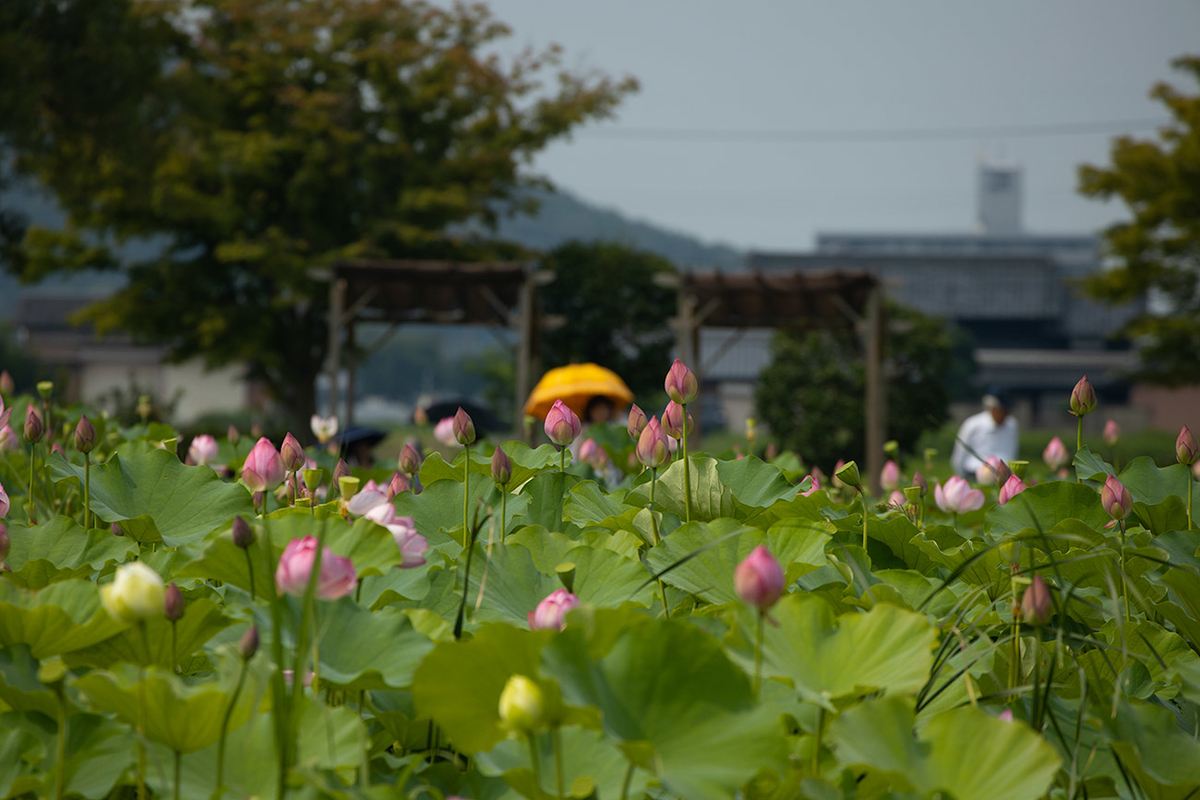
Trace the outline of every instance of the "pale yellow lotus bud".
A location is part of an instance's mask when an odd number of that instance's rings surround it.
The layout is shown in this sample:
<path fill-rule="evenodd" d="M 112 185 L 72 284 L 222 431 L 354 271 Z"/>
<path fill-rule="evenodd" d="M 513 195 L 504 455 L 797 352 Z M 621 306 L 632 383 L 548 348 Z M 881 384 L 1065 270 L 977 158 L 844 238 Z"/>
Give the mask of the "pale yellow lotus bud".
<path fill-rule="evenodd" d="M 499 702 L 499 712 L 502 723 L 511 733 L 526 735 L 537 732 L 545 727 L 547 714 L 545 695 L 541 688 L 531 679 L 522 675 L 513 675 L 508 680 L 501 694 Z"/>
<path fill-rule="evenodd" d="M 132 622 L 165 616 L 165 588 L 163 579 L 150 567 L 142 562 L 132 562 L 118 567 L 113 582 L 101 587 L 101 601 L 107 612 L 115 618 L 127 622 Z"/>

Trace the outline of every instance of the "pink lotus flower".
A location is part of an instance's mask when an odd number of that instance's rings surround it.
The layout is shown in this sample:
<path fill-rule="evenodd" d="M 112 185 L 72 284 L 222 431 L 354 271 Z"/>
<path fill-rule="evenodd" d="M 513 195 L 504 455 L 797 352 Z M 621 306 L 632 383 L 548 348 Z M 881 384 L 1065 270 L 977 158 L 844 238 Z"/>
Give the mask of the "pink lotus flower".
<path fill-rule="evenodd" d="M 304 467 L 306 463 L 307 459 L 304 449 L 296 438 L 289 431 L 285 437 L 280 449 L 280 455 L 286 470 L 290 472 L 294 472 Z"/>
<path fill-rule="evenodd" d="M 512 478 L 512 474 L 513 466 L 510 458 L 500 447 L 496 447 L 491 462 L 491 473 L 494 481 L 502 486 L 506 486 Z"/>
<path fill-rule="evenodd" d="M 1105 511 L 1114 519 L 1119 520 L 1127 516 L 1132 510 L 1133 499 L 1125 486 L 1113 475 L 1108 475 L 1101 491 L 1101 504 Z"/>
<path fill-rule="evenodd" d="M 735 569 L 735 590 L 740 599 L 761 611 L 765 611 L 774 605 L 782 595 L 786 585 L 786 578 L 781 566 L 764 545 L 758 545 Z"/>
<path fill-rule="evenodd" d="M 907 505 L 908 501 L 904 493 L 898 490 L 894 490 L 890 495 L 888 504 L 896 508 L 902 509 Z"/>
<path fill-rule="evenodd" d="M 1013 720 L 1013 713 L 1011 709 L 1004 709 L 999 713 L 998 718 L 1002 721 L 1011 723 Z"/>
<path fill-rule="evenodd" d="M 893 460 L 888 460 L 885 464 L 881 471 L 880 478 L 880 483 L 882 490 L 891 492 L 895 490 L 899 487 L 900 477 L 900 472 L 898 464 Z"/>
<path fill-rule="evenodd" d="M 454 417 L 446 417 L 439 421 L 435 426 L 433 432 L 434 437 L 442 444 L 448 446 L 452 446 L 457 443 L 454 433 Z"/>
<path fill-rule="evenodd" d="M 799 492 L 800 496 L 808 497 L 821 489 L 820 481 L 815 470 L 809 477 L 810 479 L 810 488 Z"/>
<path fill-rule="evenodd" d="M 936 485 L 934 495 L 937 506 L 944 512 L 956 514 L 962 514 L 982 508 L 985 498 L 982 490 L 972 489 L 966 480 L 957 475 L 948 479 L 944 486 L 940 483 Z"/>
<path fill-rule="evenodd" d="M 2 484 L 0 484 L 0 519 L 5 518 L 10 508 L 10 500 Z"/>
<path fill-rule="evenodd" d="M 978 467 L 975 474 L 976 482 L 983 486 L 988 486 L 995 485 L 1002 468 L 1002 462 L 1000 458 L 994 455 L 988 457 L 983 464 Z"/>
<path fill-rule="evenodd" d="M 406 569 L 426 565 L 424 554 L 428 549 L 427 539 L 417 532 L 413 518 L 393 516 L 391 523 L 386 525 L 401 553 L 401 560 L 399 567 Z"/>
<path fill-rule="evenodd" d="M 694 426 L 694 419 L 690 413 L 686 414 L 686 427 L 683 406 L 671 400 L 664 410 L 661 420 L 663 431 L 670 437 L 678 440 L 691 433 Z"/>
<path fill-rule="evenodd" d="M 387 529 L 391 534 L 401 554 L 400 568 L 408 568 L 425 565 L 426 561 L 423 555 L 428 548 L 427 540 L 416 531 L 414 520 L 410 517 L 397 517 L 395 506 L 383 491 L 374 485 L 372 480 L 347 503 L 347 510 L 352 514 L 366 518 Z"/>
<path fill-rule="evenodd" d="M 643 410 L 636 404 L 632 404 L 628 417 L 627 430 L 632 440 L 636 443 L 647 422 L 647 417 Z"/>
<path fill-rule="evenodd" d="M 390 501 L 400 494 L 411 490 L 411 486 L 408 479 L 403 475 L 397 472 L 393 476 L 389 484 L 386 498 Z"/>
<path fill-rule="evenodd" d="M 405 443 L 398 458 L 398 467 L 401 472 L 408 475 L 414 475 L 420 471 L 421 459 L 415 447 L 410 443 Z"/>
<path fill-rule="evenodd" d="M 310 420 L 310 426 L 313 433 L 321 444 L 325 444 L 337 434 L 338 430 L 338 420 L 336 416 L 322 417 L 314 413 Z"/>
<path fill-rule="evenodd" d="M 1198 457 L 1200 457 L 1200 445 L 1195 437 L 1190 430 L 1187 425 L 1183 425 L 1176 441 L 1176 453 L 1178 462 L 1185 465 L 1190 465 L 1197 462 Z"/>
<path fill-rule="evenodd" d="M 528 613 L 528 623 L 531 630 L 551 630 L 560 631 L 564 626 L 567 613 L 581 604 L 578 597 L 564 589 L 558 589 L 553 592 L 537 605 L 536 609 Z"/>
<path fill-rule="evenodd" d="M 579 459 L 597 469 L 601 468 L 607 461 L 607 456 L 604 450 L 598 445 L 594 439 L 588 437 L 581 445 L 579 451 Z"/>
<path fill-rule="evenodd" d="M 1083 416 L 1093 411 L 1097 403 L 1097 397 L 1093 386 L 1085 374 L 1073 389 L 1069 401 L 1071 413 L 1077 416 Z"/>
<path fill-rule="evenodd" d="M 452 429 L 456 443 L 468 446 L 476 440 L 476 431 L 471 417 L 463 408 L 459 407 L 454 415 L 452 423 Z"/>
<path fill-rule="evenodd" d="M 201 434 L 193 439 L 188 450 L 188 459 L 189 463 L 202 466 L 207 465 L 217 457 L 218 451 L 218 443 L 213 435 Z"/>
<path fill-rule="evenodd" d="M 3 396 L 0 394 L 0 429 L 8 425 L 12 409 L 5 407 Z"/>
<path fill-rule="evenodd" d="M 311 535 L 290 541 L 281 555 L 275 575 L 276 585 L 279 592 L 295 596 L 304 596 L 312 572 L 318 545 L 317 539 Z M 322 552 L 321 568 L 316 590 L 317 598 L 324 600 L 335 600 L 348 595 L 353 591 L 357 583 L 356 571 L 351 560 L 335 554 L 326 546 Z"/>
<path fill-rule="evenodd" d="M 1020 477 L 1012 474 L 1000 489 L 998 501 L 999 505 L 1005 505 L 1014 497 L 1026 490 L 1027 486 Z"/>
<path fill-rule="evenodd" d="M 247 457 L 243 466 L 241 481 L 253 492 L 264 491 L 276 488 L 284 481 L 285 471 L 282 459 L 269 440 L 264 437 L 258 440 Z"/>
<path fill-rule="evenodd" d="M 570 445 L 580 434 L 582 430 L 582 424 L 578 416 L 560 400 L 556 400 L 545 418 L 544 430 L 548 438 L 555 444 L 561 446 Z"/>
<path fill-rule="evenodd" d="M 666 464 L 670 456 L 667 436 L 662 430 L 657 418 L 651 416 L 639 437 L 636 449 L 636 453 L 639 460 L 643 465 L 652 468 L 658 468 Z"/>
<path fill-rule="evenodd" d="M 698 394 L 698 383 L 694 374 L 680 359 L 676 358 L 668 372 L 664 383 L 664 387 L 669 398 L 675 403 L 686 404 L 693 402 Z"/>
<path fill-rule="evenodd" d="M 1051 471 L 1057 471 L 1070 461 L 1071 456 L 1058 436 L 1055 436 L 1048 444 L 1043 452 L 1043 459 Z"/>
<path fill-rule="evenodd" d="M 0 451 L 10 451 L 19 449 L 19 441 L 16 434 L 11 425 L 0 426 Z"/>
<path fill-rule="evenodd" d="M 1119 441 L 1120 435 L 1120 428 L 1116 421 L 1110 418 L 1106 423 L 1103 432 L 1103 437 L 1106 444 L 1111 447 L 1116 445 Z"/>

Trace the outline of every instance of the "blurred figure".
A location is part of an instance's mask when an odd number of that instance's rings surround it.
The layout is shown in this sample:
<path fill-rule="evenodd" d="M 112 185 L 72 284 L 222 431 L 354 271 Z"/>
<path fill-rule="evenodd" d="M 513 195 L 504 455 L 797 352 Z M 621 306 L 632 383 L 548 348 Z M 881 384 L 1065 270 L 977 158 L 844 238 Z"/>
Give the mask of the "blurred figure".
<path fill-rule="evenodd" d="M 990 456 L 1008 462 L 1016 459 L 1018 451 L 1018 422 L 1011 414 L 1012 401 L 1008 392 L 992 387 L 983 398 L 984 410 L 966 419 L 959 428 L 951 457 L 951 466 L 956 475 L 968 479 L 974 479 L 978 469 L 986 463 Z"/>
<path fill-rule="evenodd" d="M 589 399 L 585 408 L 582 420 L 585 424 L 606 423 L 613 419 L 615 412 L 615 405 L 610 397 L 602 395 L 596 395 Z"/>

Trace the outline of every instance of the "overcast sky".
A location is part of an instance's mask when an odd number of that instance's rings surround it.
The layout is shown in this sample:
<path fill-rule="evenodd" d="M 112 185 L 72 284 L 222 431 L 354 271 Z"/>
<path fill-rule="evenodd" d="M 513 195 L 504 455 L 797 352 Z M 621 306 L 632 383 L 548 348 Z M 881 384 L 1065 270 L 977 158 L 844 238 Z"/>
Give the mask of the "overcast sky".
<path fill-rule="evenodd" d="M 1103 226 L 1119 214 L 1119 208 L 1081 199 L 1074 191 L 1077 164 L 1105 161 L 1111 133 L 1029 138 L 996 135 L 937 141 L 723 142 L 636 138 L 650 129 L 777 131 L 889 131 L 917 129 L 986 129 L 1162 118 L 1166 113 L 1146 95 L 1157 79 L 1185 80 L 1167 62 L 1178 54 L 1200 52 L 1200 4 L 1192 0 L 1055 0 L 859 2 L 620 0 L 590 3 L 561 0 L 491 0 L 495 15 L 515 28 L 515 44 L 563 44 L 569 65 L 637 76 L 643 89 L 623 104 L 616 120 L 579 131 L 573 140 L 549 147 L 535 165 L 559 185 L 591 201 L 666 227 L 748 249 L 807 249 L 818 231 L 968 232 L 974 226 L 974 162 L 983 148 L 1021 162 L 1026 173 L 1024 224 L 1031 232 L 1084 232 Z"/>

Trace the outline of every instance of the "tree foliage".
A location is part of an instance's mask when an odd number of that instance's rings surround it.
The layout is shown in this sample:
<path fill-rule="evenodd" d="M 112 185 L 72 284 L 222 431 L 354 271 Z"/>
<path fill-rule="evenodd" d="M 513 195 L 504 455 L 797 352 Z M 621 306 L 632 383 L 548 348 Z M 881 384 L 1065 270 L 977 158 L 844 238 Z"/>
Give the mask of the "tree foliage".
<path fill-rule="evenodd" d="M 1084 286 L 1092 297 L 1115 304 L 1133 301 L 1154 290 L 1171 305 L 1169 315 L 1148 311 L 1132 319 L 1121 333 L 1142 341 L 1143 377 L 1169 386 L 1200 382 L 1200 94 L 1189 94 L 1161 82 L 1149 94 L 1167 107 L 1174 120 L 1159 130 L 1157 141 L 1121 136 L 1113 142 L 1108 166 L 1083 165 L 1079 171 L 1079 190 L 1083 195 L 1104 200 L 1120 199 L 1131 217 L 1106 229 L 1106 250 L 1115 262 L 1114 268 L 1095 273 Z M 1175 67 L 1200 82 L 1200 56 L 1189 56 L 1173 61 Z"/>
<path fill-rule="evenodd" d="M 840 331 L 785 331 L 778 332 L 773 347 L 772 362 L 762 371 L 756 391 L 756 408 L 780 446 L 794 450 L 808 462 L 828 469 L 839 459 L 863 459 L 865 451 L 865 363 L 861 339 L 852 333 Z M 955 385 L 966 381 L 974 366 L 944 321 L 893 305 L 887 312 L 894 325 L 886 341 L 885 359 L 887 418 L 887 437 L 898 441 L 902 449 L 910 451 L 924 431 L 938 427 L 946 420 Z"/>
<path fill-rule="evenodd" d="M 104 267 L 124 269 L 128 286 L 88 311 L 99 330 L 122 329 L 141 339 L 168 344 L 174 357 L 204 356 L 210 364 L 244 363 L 289 410 L 303 416 L 314 406 L 313 385 L 326 350 L 326 290 L 311 271 L 345 257 L 479 258 L 511 256 L 515 250 L 472 235 L 449 235 L 472 221 L 492 225 L 501 214 L 527 210 L 517 190 L 546 183 L 525 170 L 535 152 L 587 120 L 606 117 L 635 83 L 564 70 L 557 47 L 503 58 L 493 51 L 510 32 L 481 5 L 436 6 L 415 0 L 192 0 L 185 15 L 163 0 L 68 0 L 62 3 L 15 0 L 29 17 L 5 21 L 35 40 L 29 85 L 62 88 L 49 72 L 60 57 L 54 26 L 36 24 L 62 6 L 91 35 L 86 9 L 102 5 L 111 31 L 124 31 L 119 63 L 96 65 L 104 95 L 120 102 L 114 136 L 102 124 L 57 114 L 54 90 L 31 106 L 11 96 L 27 91 L 22 81 L 0 83 L 0 108 L 18 107 L 24 120 L 11 140 L 19 167 L 52 190 L 70 219 L 64 231 L 28 230 L 15 263 L 30 281 L 64 269 Z M 161 242 L 161 257 L 119 265 L 102 244 L 134 238 Z"/>
<path fill-rule="evenodd" d="M 595 242 L 569 242 L 548 253 L 545 266 L 556 273 L 556 280 L 540 290 L 545 313 L 564 316 L 566 324 L 543 334 L 543 355 L 547 368 L 575 362 L 595 362 L 618 373 L 638 398 L 663 392 L 663 363 L 669 363 L 673 339 L 666 322 L 675 307 L 674 292 L 655 283 L 654 275 L 675 272 L 671 263 L 660 256 L 617 243 Z"/>

